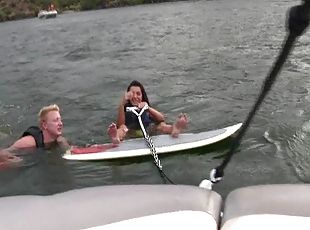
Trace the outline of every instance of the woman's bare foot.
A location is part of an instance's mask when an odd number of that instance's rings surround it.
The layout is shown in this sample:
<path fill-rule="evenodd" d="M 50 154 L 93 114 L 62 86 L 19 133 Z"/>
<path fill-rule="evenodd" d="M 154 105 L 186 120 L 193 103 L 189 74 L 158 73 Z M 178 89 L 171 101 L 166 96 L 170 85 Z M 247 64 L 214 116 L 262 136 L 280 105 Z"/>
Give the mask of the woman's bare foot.
<path fill-rule="evenodd" d="M 173 126 L 171 134 L 172 137 L 178 137 L 178 136 L 181 132 L 181 131 L 187 127 L 188 121 L 188 116 L 187 118 L 186 114 L 181 113 L 178 117 L 177 121 L 176 122 Z"/>
<path fill-rule="evenodd" d="M 113 144 L 119 144 L 120 142 L 120 138 L 118 137 L 117 128 L 117 127 L 115 123 L 112 123 L 109 127 L 107 131 L 108 134 Z"/>

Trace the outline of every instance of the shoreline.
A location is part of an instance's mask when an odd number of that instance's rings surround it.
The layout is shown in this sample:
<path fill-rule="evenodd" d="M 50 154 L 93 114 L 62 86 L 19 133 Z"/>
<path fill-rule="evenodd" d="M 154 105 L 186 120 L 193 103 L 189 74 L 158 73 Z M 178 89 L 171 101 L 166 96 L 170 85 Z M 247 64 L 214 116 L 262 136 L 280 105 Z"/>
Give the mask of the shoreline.
<path fill-rule="evenodd" d="M 58 6 L 63 1 L 59 0 L 57 5 L 56 3 L 56 9 L 59 14 L 63 14 L 84 11 L 106 9 L 117 8 L 138 5 L 151 4 L 169 2 L 183 1 L 181 0 L 174 0 L 170 1 L 164 0 L 76 0 L 74 4 L 70 5 Z M 37 17 L 40 10 L 47 9 L 47 6 L 42 3 L 40 4 L 35 4 L 25 0 L 0 0 L 0 23 L 3 22 L 19 20 L 33 18 Z"/>

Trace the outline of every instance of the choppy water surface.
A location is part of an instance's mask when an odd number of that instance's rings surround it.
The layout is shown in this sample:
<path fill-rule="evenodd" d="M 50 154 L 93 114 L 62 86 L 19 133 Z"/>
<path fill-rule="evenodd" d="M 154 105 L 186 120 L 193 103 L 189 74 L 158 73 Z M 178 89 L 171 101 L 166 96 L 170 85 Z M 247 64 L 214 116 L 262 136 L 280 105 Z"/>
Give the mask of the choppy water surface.
<path fill-rule="evenodd" d="M 121 95 L 131 80 L 136 79 L 144 83 L 152 104 L 167 115 L 169 122 L 174 121 L 179 112 L 185 112 L 192 118 L 188 132 L 197 132 L 220 128 L 244 121 L 277 54 L 286 33 L 284 25 L 286 10 L 300 1 L 219 0 L 169 3 L 76 13 L 63 14 L 52 20 L 31 19 L 4 23 L 0 23 L 0 142 L 2 148 L 9 145 L 29 126 L 37 123 L 36 115 L 41 106 L 56 103 L 61 107 L 66 137 L 76 144 L 97 143 L 108 141 L 105 131 L 108 124 L 115 119 Z M 309 91 L 310 85 L 310 37 L 308 32 L 297 42 L 296 47 L 272 91 L 266 99 L 243 140 L 236 154 L 226 169 L 224 180 L 214 188 L 224 196 L 229 191 L 240 186 L 271 183 L 297 183 L 310 181 L 309 165 L 310 127 Z M 50 194 L 74 188 L 100 185 L 123 184 L 163 183 L 150 157 L 108 162 L 72 162 L 63 160 L 58 152 L 26 155 L 26 167 L 0 172 L 0 195 L 31 194 Z M 229 149 L 229 140 L 210 148 L 179 154 L 161 157 L 165 172 L 175 183 L 197 185 L 201 179 L 208 177 L 209 171 L 221 162 L 217 157 Z"/>

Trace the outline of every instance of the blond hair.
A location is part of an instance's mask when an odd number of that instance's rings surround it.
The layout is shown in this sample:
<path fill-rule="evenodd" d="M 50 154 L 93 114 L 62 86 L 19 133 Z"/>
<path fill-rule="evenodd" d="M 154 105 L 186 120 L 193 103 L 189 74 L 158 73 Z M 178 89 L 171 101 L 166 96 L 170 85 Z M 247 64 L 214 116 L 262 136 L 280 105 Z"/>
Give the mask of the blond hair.
<path fill-rule="evenodd" d="M 59 112 L 60 110 L 58 106 L 59 105 L 53 104 L 51 105 L 42 107 L 38 114 L 39 121 L 40 125 L 46 118 L 46 115 L 51 111 L 57 111 Z"/>

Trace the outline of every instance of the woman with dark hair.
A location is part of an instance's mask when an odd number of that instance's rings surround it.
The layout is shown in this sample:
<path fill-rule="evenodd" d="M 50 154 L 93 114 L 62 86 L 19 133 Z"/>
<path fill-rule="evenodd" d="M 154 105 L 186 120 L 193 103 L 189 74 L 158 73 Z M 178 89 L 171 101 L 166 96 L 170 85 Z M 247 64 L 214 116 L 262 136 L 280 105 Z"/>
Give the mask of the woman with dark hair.
<path fill-rule="evenodd" d="M 171 134 L 172 137 L 178 137 L 179 133 L 187 126 L 188 120 L 186 114 L 180 114 L 175 124 L 171 125 L 165 123 L 164 115 L 160 112 L 155 109 L 150 105 L 147 95 L 143 86 L 139 81 L 134 80 L 130 84 L 121 100 L 118 111 L 117 123 L 112 123 L 109 127 L 107 131 L 113 143 L 116 144 L 120 143 L 126 136 L 133 137 L 139 137 L 143 136 L 140 127 L 137 116 L 131 112 L 126 112 L 126 107 L 131 107 L 135 106 L 141 109 L 147 104 L 149 108 L 141 116 L 142 121 L 145 128 L 151 133 L 155 131 L 165 134 Z"/>

